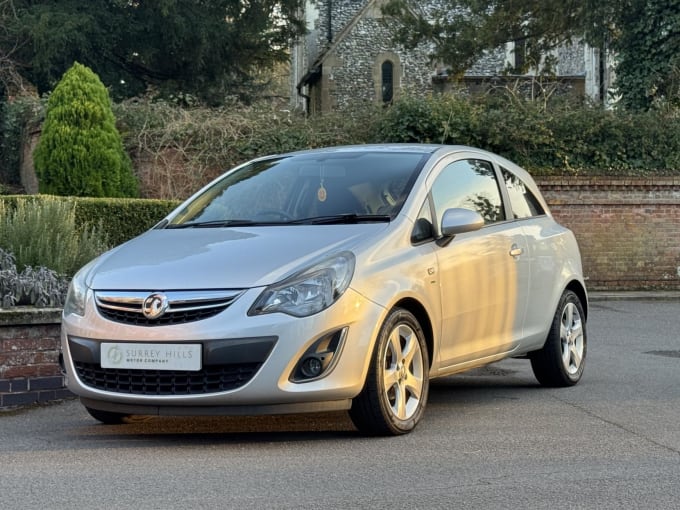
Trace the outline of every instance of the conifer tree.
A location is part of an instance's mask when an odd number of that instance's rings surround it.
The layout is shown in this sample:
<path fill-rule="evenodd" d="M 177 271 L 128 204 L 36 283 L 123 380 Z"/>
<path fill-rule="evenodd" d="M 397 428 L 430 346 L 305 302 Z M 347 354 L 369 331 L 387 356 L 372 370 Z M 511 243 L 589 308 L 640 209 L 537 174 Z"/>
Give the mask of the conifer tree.
<path fill-rule="evenodd" d="M 288 61 L 290 41 L 306 33 L 306 24 L 303 14 L 304 0 L 156 0 L 152 1 L 106 0 L 0 0 L 0 56 L 9 55 L 17 64 L 15 73 L 37 87 L 39 93 L 49 92 L 73 61 L 77 61 L 93 69 L 107 87 L 114 100 L 149 93 L 158 94 L 166 98 L 182 96 L 216 105 L 236 96 L 246 99 L 256 97 L 263 84 L 263 72 L 273 70 L 277 64 Z M 0 64 L 0 80 L 4 68 Z"/>
<path fill-rule="evenodd" d="M 108 92 L 98 77 L 91 69 L 76 62 L 63 76 L 49 98 L 41 137 L 34 153 L 34 159 L 40 192 L 45 194 L 100 197 L 137 197 L 137 183 L 132 171 L 131 161 L 124 149 L 120 135 L 116 127 Z"/>

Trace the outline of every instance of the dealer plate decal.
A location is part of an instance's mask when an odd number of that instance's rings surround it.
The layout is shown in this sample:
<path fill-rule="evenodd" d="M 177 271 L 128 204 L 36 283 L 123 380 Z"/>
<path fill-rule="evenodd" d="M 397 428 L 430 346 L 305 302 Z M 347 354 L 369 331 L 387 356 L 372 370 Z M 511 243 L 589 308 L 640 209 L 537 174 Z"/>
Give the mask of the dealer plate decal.
<path fill-rule="evenodd" d="M 102 368 L 157 370 L 174 370 L 197 371 L 201 369 L 201 344 L 160 344 L 138 343 L 101 343 L 101 357 L 100 361 Z"/>

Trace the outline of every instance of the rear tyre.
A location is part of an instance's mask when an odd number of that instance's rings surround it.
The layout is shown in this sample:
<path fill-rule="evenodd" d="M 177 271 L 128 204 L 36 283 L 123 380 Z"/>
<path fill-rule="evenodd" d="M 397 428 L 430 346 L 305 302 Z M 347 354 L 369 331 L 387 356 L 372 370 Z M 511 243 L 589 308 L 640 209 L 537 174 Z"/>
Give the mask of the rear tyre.
<path fill-rule="evenodd" d="M 551 387 L 563 387 L 575 385 L 580 379 L 584 370 L 587 347 L 586 323 L 582 303 L 576 294 L 571 291 L 565 291 L 560 300 L 545 344 L 543 348 L 530 354 L 531 365 L 535 376 L 541 385 Z"/>
<path fill-rule="evenodd" d="M 110 425 L 115 425 L 124 423 L 128 415 L 124 414 L 106 411 L 85 407 L 88 413 L 94 418 L 102 423 Z"/>
<path fill-rule="evenodd" d="M 410 312 L 396 307 L 387 317 L 380 330 L 363 390 L 353 401 L 349 416 L 360 432 L 370 435 L 399 435 L 407 433 L 414 429 L 424 413 L 429 389 L 429 360 L 424 334 L 416 318 Z"/>

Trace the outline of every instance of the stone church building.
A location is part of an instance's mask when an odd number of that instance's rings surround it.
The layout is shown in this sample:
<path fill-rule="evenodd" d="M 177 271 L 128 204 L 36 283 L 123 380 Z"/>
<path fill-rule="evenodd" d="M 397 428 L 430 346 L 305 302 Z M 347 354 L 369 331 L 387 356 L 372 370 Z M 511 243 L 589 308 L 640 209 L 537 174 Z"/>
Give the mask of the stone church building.
<path fill-rule="evenodd" d="M 429 56 L 429 46 L 423 45 L 409 51 L 392 42 L 392 23 L 382 15 L 381 7 L 385 0 L 306 0 L 305 16 L 309 33 L 293 46 L 291 58 L 292 90 L 293 106 L 313 114 L 340 109 L 358 102 L 389 103 L 406 90 L 416 93 L 434 93 L 445 92 L 454 86 L 444 66 L 433 64 Z M 584 44 L 575 44 L 557 49 L 555 55 L 557 63 L 555 80 L 569 89 L 597 100 L 605 99 L 611 79 L 608 62 L 601 58 L 600 50 Z M 531 75 L 508 75 L 506 69 L 516 67 L 520 52 L 515 52 L 515 43 L 511 43 L 488 53 L 466 72 L 460 84 L 474 92 L 493 83 L 506 83 L 519 80 L 530 81 Z M 429 2 L 425 0 L 418 5 L 426 10 Z"/>

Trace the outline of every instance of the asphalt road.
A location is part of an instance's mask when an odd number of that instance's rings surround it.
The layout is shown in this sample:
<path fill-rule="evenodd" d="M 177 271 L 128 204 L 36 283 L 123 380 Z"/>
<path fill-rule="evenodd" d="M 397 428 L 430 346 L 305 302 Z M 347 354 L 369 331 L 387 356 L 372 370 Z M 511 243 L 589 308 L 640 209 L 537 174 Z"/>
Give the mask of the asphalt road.
<path fill-rule="evenodd" d="M 469 374 L 433 381 L 426 417 L 412 434 L 395 438 L 366 438 L 357 434 L 344 414 L 266 418 L 147 418 L 117 427 L 96 424 L 75 400 L 45 407 L 0 414 L 0 509 L 79 509 L 320 508 L 421 509 L 440 508 L 560 508 L 680 508 L 680 302 L 615 301 L 593 303 L 589 324 L 589 349 L 585 376 L 575 388 L 545 390 L 536 384 L 527 361 L 509 360 Z"/>

